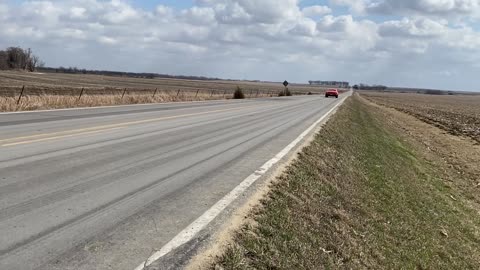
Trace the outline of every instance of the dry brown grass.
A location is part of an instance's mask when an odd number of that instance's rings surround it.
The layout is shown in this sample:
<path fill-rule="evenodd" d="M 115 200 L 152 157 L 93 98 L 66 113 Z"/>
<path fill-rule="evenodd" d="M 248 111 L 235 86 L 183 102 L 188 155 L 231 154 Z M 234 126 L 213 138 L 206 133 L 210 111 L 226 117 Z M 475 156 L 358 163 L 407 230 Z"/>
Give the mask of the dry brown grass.
<path fill-rule="evenodd" d="M 187 92 L 180 92 L 177 96 L 177 92 L 158 92 L 153 98 L 153 94 L 143 94 L 138 92 L 131 94 L 126 94 L 122 99 L 122 94 L 111 95 L 82 95 L 80 99 L 78 95 L 30 95 L 22 97 L 19 104 L 17 106 L 18 97 L 0 97 L 0 111 L 22 111 L 46 109 L 54 109 L 67 108 L 84 107 L 105 106 L 135 104 L 161 103 L 172 102 L 195 101 L 200 101 L 224 99 L 228 99 L 233 98 L 229 95 L 205 93 Z M 267 95 L 257 95 L 252 95 L 252 97 L 264 97 Z"/>

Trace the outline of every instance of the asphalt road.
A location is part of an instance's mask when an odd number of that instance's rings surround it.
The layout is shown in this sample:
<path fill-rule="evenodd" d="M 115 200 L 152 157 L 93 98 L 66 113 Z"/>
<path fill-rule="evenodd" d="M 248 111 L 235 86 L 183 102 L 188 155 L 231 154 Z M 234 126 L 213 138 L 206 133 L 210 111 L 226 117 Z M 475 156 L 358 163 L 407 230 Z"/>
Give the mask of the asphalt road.
<path fill-rule="evenodd" d="M 0 114 L 0 269 L 133 269 L 153 252 L 161 247 L 265 162 L 271 158 L 335 105 L 341 99 L 326 99 L 320 96 L 305 96 L 249 100 L 127 106 L 106 108 L 64 110 L 24 113 Z"/>

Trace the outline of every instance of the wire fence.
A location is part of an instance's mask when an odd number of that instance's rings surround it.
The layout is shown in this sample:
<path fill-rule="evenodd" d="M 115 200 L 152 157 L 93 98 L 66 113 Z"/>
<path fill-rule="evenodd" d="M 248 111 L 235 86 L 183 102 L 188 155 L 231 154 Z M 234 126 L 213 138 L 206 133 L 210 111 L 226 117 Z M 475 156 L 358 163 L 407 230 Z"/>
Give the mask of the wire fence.
<path fill-rule="evenodd" d="M 190 100 L 199 99 L 203 100 L 208 99 L 229 99 L 233 97 L 235 90 L 229 89 L 219 90 L 221 89 L 188 89 L 166 90 L 157 88 L 153 89 L 123 88 L 93 88 L 85 87 L 61 89 L 36 87 L 30 87 L 25 85 L 17 88 L 13 87 L 5 89 L 0 89 L 0 96 L 6 98 L 16 98 L 17 104 L 20 104 L 25 97 L 30 96 L 56 96 L 77 97 L 78 101 L 82 101 L 82 97 L 89 96 L 116 96 L 122 99 L 134 96 L 151 96 L 152 99 L 158 96 L 162 96 L 175 97 L 179 99 L 184 99 L 186 98 Z M 271 97 L 278 96 L 284 93 L 285 89 L 272 90 L 250 89 L 242 89 L 245 98 Z M 303 95 L 312 94 L 311 92 L 288 90 L 294 95 Z"/>
<path fill-rule="evenodd" d="M 174 89 L 150 88 L 146 89 L 136 88 L 122 88 L 106 87 L 102 88 L 84 87 L 66 87 L 34 86 L 24 85 L 19 87 L 6 87 L 0 88 L 0 111 L 13 111 L 64 108 L 117 105 L 130 104 L 155 103 L 189 101 L 198 101 L 228 99 L 233 99 L 234 95 L 235 89 L 196 89 L 191 87 Z M 258 98 L 284 96 L 286 88 L 280 87 L 276 90 L 254 89 L 242 89 L 245 98 Z M 291 95 L 301 95 L 316 94 L 308 91 L 297 91 L 290 89 Z"/>

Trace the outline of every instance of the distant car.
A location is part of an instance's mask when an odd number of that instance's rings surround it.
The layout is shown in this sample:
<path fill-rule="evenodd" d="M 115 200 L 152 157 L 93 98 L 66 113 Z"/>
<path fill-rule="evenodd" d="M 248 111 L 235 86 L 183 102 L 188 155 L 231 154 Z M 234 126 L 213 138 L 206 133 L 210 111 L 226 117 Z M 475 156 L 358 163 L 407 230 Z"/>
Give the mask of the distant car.
<path fill-rule="evenodd" d="M 331 96 L 335 96 L 333 97 L 338 98 L 339 94 L 338 90 L 336 89 L 328 89 L 325 93 L 325 97 L 327 98 Z"/>

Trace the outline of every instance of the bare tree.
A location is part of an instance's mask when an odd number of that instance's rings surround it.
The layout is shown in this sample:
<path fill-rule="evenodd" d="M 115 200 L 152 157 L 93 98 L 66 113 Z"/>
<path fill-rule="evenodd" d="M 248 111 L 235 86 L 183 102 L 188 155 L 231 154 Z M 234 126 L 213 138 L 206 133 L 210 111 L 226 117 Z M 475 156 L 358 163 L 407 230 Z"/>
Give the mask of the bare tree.
<path fill-rule="evenodd" d="M 40 60 L 38 56 L 34 55 L 32 55 L 29 60 L 28 66 L 28 70 L 31 72 L 35 71 L 35 70 L 38 65 Z"/>
<path fill-rule="evenodd" d="M 5 70 L 9 69 L 8 60 L 8 56 L 7 52 L 3 51 L 0 51 L 0 70 Z"/>
<path fill-rule="evenodd" d="M 25 66 L 26 61 L 26 57 L 25 53 L 23 49 L 19 47 L 8 47 L 6 51 L 8 55 L 8 64 L 10 69 L 23 69 Z"/>
<path fill-rule="evenodd" d="M 0 51 L 0 69 L 20 69 L 30 71 L 34 71 L 38 66 L 42 66 L 45 64 L 40 61 L 39 57 L 33 54 L 32 50 L 29 48 L 25 50 L 19 47 L 9 47 L 4 51 Z"/>
<path fill-rule="evenodd" d="M 22 68 L 23 70 L 27 70 L 32 71 L 34 70 L 31 70 L 32 58 L 32 52 L 30 48 L 26 49 L 28 50 L 23 50 L 23 54 L 24 60 Z"/>

